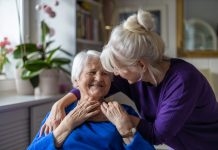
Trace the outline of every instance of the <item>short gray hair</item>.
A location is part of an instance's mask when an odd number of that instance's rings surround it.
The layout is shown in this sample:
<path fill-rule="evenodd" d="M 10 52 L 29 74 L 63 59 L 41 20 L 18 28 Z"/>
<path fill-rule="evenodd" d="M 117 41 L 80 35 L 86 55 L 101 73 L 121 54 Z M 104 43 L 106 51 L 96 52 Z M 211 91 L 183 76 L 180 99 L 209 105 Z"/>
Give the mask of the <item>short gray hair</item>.
<path fill-rule="evenodd" d="M 105 46 L 101 55 L 101 61 L 104 68 L 109 72 L 113 72 L 114 68 L 118 62 L 124 65 L 130 65 L 136 63 L 140 59 L 145 60 L 149 65 L 149 70 L 156 74 L 159 71 L 155 67 L 158 63 L 162 61 L 164 57 L 164 43 L 160 36 L 154 31 L 155 27 L 155 23 L 154 19 L 150 13 L 139 9 L 138 13 L 131 16 L 121 24 L 115 27 L 112 32 L 108 44 Z"/>
<path fill-rule="evenodd" d="M 100 52 L 93 50 L 84 50 L 80 52 L 79 52 L 75 57 L 73 61 L 73 63 L 71 73 L 71 80 L 74 86 L 75 81 L 79 79 L 81 73 L 88 58 L 93 57 L 99 58 L 99 62 L 100 60 L 100 58 L 101 52 Z"/>

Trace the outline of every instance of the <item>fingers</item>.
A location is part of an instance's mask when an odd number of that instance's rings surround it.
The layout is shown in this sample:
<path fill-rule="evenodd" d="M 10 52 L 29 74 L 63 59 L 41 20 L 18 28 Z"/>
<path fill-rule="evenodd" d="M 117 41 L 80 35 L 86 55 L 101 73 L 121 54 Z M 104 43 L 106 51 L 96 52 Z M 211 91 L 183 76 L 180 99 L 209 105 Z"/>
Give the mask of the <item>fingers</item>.
<path fill-rule="evenodd" d="M 41 137 L 44 132 L 46 125 L 47 124 L 43 124 L 40 130 L 39 138 L 40 137 Z"/>
<path fill-rule="evenodd" d="M 95 103 L 95 104 L 89 106 L 88 105 L 86 109 L 88 112 L 94 109 L 95 108 L 97 108 L 100 104 L 99 103 Z"/>
<path fill-rule="evenodd" d="M 52 132 L 53 131 L 53 127 L 51 126 L 50 125 L 48 134 Z"/>
<path fill-rule="evenodd" d="M 93 111 L 89 113 L 86 115 L 86 119 L 87 119 L 96 115 L 100 112 L 100 110 L 96 110 L 94 111 Z"/>
<path fill-rule="evenodd" d="M 109 106 L 106 102 L 103 102 L 102 105 L 105 110 L 107 110 Z"/>
<path fill-rule="evenodd" d="M 107 107 L 107 105 L 104 101 L 101 106 L 100 105 L 101 111 L 102 111 L 105 116 L 106 114 L 108 105 Z"/>
<path fill-rule="evenodd" d="M 47 125 L 45 128 L 44 134 L 47 135 L 49 132 L 49 127 Z"/>

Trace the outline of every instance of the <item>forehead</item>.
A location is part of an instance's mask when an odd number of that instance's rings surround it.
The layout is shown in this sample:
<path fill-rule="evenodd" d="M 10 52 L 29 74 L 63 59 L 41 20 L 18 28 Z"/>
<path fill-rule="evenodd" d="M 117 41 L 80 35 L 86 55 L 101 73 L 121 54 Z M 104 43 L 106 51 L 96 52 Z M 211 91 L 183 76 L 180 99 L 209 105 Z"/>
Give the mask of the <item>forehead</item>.
<path fill-rule="evenodd" d="M 84 69 L 103 69 L 100 61 L 100 58 L 96 57 L 88 57 L 86 60 L 84 67 Z"/>

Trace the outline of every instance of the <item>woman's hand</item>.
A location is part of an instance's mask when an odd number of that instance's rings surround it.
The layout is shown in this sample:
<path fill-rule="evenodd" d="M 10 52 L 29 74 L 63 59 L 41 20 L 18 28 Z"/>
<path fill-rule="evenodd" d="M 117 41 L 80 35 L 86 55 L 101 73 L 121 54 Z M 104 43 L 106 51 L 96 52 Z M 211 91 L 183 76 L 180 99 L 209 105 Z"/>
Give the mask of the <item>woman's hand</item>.
<path fill-rule="evenodd" d="M 119 103 L 115 101 L 111 102 L 108 102 L 108 104 L 104 102 L 102 103 L 101 108 L 101 109 L 104 114 L 108 119 L 110 121 L 115 125 L 118 130 L 118 131 L 124 129 L 128 129 L 126 130 L 133 128 L 133 122 L 132 124 L 131 119 L 127 113 Z"/>
<path fill-rule="evenodd" d="M 45 122 L 42 126 L 40 130 L 40 133 L 39 138 L 44 132 L 46 136 L 48 134 L 51 132 L 58 127 L 58 126 L 64 118 L 66 114 L 64 108 L 61 107 L 57 101 L 52 107 L 51 111 L 49 115 L 49 116 Z"/>
<path fill-rule="evenodd" d="M 91 117 L 95 116 L 96 115 L 100 112 L 100 110 L 96 108 L 100 106 L 100 103 L 95 101 L 93 101 L 89 99 L 87 100 L 85 100 L 81 101 L 81 100 L 78 102 L 76 107 L 66 116 L 67 123 L 68 127 L 70 125 L 72 129 L 80 125 L 85 122 L 85 121 Z"/>
<path fill-rule="evenodd" d="M 101 106 L 101 109 L 104 114 L 108 119 L 109 120 L 115 125 L 118 131 L 123 138 L 123 141 L 127 144 L 128 144 L 132 141 L 133 137 L 134 136 L 132 132 L 131 132 L 133 128 L 137 127 L 136 126 L 135 122 L 137 122 L 138 124 L 139 119 L 135 117 L 132 118 L 131 116 L 127 114 L 127 113 L 123 108 L 118 102 L 112 101 L 114 102 L 108 102 L 108 104 L 104 102 L 103 102 Z"/>
<path fill-rule="evenodd" d="M 78 102 L 76 107 L 66 115 L 66 116 L 59 126 L 54 130 L 53 135 L 54 133 L 56 147 L 60 147 L 63 143 L 66 138 L 73 129 L 77 127 L 83 123 L 89 118 L 96 115 L 100 112 L 100 110 L 95 108 L 100 107 L 100 103 L 95 101 L 85 100 L 84 101 L 80 101 Z"/>

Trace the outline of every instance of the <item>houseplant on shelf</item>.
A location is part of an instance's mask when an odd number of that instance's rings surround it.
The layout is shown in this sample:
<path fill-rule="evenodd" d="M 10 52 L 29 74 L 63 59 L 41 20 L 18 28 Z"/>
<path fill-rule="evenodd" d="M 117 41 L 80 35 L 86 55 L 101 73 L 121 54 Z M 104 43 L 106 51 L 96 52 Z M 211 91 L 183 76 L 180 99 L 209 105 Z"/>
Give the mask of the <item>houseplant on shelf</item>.
<path fill-rule="evenodd" d="M 64 57 L 60 57 L 55 54 L 60 54 L 60 52 L 65 54 L 68 56 L 72 56 L 70 53 L 62 49 L 61 46 L 55 47 L 56 48 L 51 47 L 52 43 L 55 41 L 50 39 L 51 35 L 54 31 L 52 28 L 50 28 L 44 20 L 42 20 L 40 26 L 41 35 L 41 39 L 40 44 L 32 43 L 26 43 L 18 45 L 17 46 L 13 54 L 15 59 L 19 59 L 21 63 L 18 66 L 18 68 L 21 68 L 21 74 L 20 74 L 22 79 L 27 80 L 29 79 L 34 88 L 38 86 L 39 86 L 42 95 L 48 95 L 57 94 L 59 89 L 58 84 L 57 86 L 58 81 L 58 77 L 59 71 L 60 70 L 67 73 L 67 74 L 71 74 L 68 70 L 64 68 L 64 65 L 69 65 L 71 61 L 69 58 Z M 51 8 L 51 7 L 45 4 L 41 6 L 45 12 L 49 14 L 50 17 L 55 17 L 55 13 Z M 49 83 L 44 83 L 48 81 L 54 81 Z"/>

